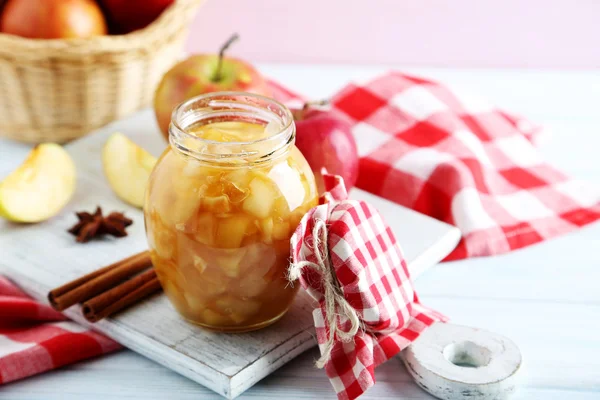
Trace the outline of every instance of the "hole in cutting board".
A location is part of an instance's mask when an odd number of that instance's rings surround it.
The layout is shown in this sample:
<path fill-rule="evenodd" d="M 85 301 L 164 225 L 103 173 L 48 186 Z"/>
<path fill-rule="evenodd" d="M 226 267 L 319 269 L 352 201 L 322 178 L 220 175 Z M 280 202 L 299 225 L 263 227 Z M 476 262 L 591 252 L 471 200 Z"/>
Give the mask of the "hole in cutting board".
<path fill-rule="evenodd" d="M 486 348 L 469 341 L 465 341 L 457 343 L 453 343 L 446 346 L 443 351 L 444 356 L 448 361 L 457 366 L 467 368 L 476 368 L 488 365 L 491 360 L 491 351 Z"/>

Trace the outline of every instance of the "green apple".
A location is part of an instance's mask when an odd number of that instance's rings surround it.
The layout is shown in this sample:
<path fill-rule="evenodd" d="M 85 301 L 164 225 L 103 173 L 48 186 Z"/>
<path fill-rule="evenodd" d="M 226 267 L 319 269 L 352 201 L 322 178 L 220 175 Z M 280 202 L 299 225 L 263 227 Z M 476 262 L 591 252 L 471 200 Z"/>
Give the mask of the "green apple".
<path fill-rule="evenodd" d="M 231 91 L 253 92 L 258 94 L 269 95 L 269 90 L 265 80 L 262 76 L 253 66 L 242 60 L 223 56 L 224 52 L 231 43 L 238 38 L 235 34 L 223 46 L 219 54 L 210 54 L 194 55 L 180 62 L 170 69 L 163 77 L 157 88 L 154 98 L 154 109 L 157 122 L 164 136 L 168 139 L 168 129 L 173 109 L 179 104 L 188 99 L 208 92 Z"/>
<path fill-rule="evenodd" d="M 26 222 L 30 223 L 43 221 L 57 214 L 69 201 L 75 192 L 76 180 L 76 171 L 75 166 L 70 156 L 61 146 L 51 143 L 37 145 L 29 154 L 26 160 L 14 171 L 0 183 L 0 216 L 15 222 Z"/>
<path fill-rule="evenodd" d="M 102 156 L 103 170 L 111 187 L 117 196 L 126 202 L 137 207 L 142 208 L 144 201 L 144 196 L 147 184 L 151 171 L 156 163 L 157 159 L 125 136 L 120 133 L 114 133 L 109 138 L 103 147 Z"/>

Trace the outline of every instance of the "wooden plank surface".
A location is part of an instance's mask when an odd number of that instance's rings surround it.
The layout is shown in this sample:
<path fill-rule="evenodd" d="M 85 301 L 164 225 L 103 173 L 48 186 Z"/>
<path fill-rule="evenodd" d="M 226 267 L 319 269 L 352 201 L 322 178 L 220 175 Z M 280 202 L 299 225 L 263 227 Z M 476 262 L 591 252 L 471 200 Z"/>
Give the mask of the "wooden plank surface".
<path fill-rule="evenodd" d="M 523 353 L 524 365 L 515 400 L 596 400 L 600 398 L 600 270 L 600 224 L 596 223 L 569 235 L 503 256 L 467 260 L 439 265 L 420 277 L 416 285 L 423 302 L 449 315 L 454 323 L 481 327 L 507 336 L 516 342 Z M 409 71 L 469 88 L 496 103 L 546 125 L 551 134 L 540 143 L 541 152 L 552 164 L 577 177 L 600 184 L 600 163 L 597 158 L 600 145 L 600 71 L 475 70 L 431 69 L 418 68 Z M 121 352 L 74 365 L 4 386 L 0 390 L 1 400 L 76 400 L 137 399 L 217 400 L 220 395 L 131 351 Z M 336 399 L 324 372 L 313 367 L 319 353 L 314 347 L 264 379 L 240 396 L 243 400 L 320 399 Z M 326 97 L 350 79 L 364 79 L 387 70 L 390 66 L 264 65 L 261 69 L 294 89 L 314 98 Z M 434 399 L 414 384 L 398 359 L 393 359 L 376 369 L 377 384 L 360 399 Z M 0 140 L 0 176 L 8 171 L 24 157 L 29 146 Z"/>

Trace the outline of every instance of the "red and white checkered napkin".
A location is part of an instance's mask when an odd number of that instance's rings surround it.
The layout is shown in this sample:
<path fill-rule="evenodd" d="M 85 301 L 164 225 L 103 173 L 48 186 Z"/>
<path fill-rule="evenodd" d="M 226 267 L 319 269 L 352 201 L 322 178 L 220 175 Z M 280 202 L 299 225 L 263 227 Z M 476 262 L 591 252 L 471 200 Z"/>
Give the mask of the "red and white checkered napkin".
<path fill-rule="evenodd" d="M 107 353 L 120 348 L 119 344 L 105 337 L 75 323 L 67 321 L 65 317 L 48 306 L 35 302 L 22 292 L 8 280 L 0 276 L 0 384 L 20 379 L 84 359 Z"/>
<path fill-rule="evenodd" d="M 571 179 L 544 162 L 531 141 L 541 130 L 527 121 L 497 109 L 481 99 L 458 88 L 451 89 L 439 83 L 392 71 L 363 85 L 350 84 L 332 97 L 333 110 L 351 123 L 361 159 L 357 187 L 458 227 L 464 238 L 448 259 L 499 254 L 527 246 L 570 231 L 600 218 L 600 192 L 588 184 Z M 275 94 L 287 102 L 294 97 L 290 92 L 276 90 Z"/>
<path fill-rule="evenodd" d="M 421 305 L 414 290 L 403 254 L 391 230 L 382 219 L 376 209 L 362 201 L 346 200 L 347 196 L 341 178 L 325 175 L 325 187 L 331 191 L 325 198 L 326 202 L 312 209 L 304 217 L 291 239 L 293 265 L 290 270 L 290 279 L 299 279 L 302 286 L 319 304 L 313 313 L 317 337 L 322 356 L 317 365 L 323 366 L 337 394 L 339 399 L 355 399 L 375 383 L 374 369 L 409 345 L 429 326 L 436 321 L 446 321 L 444 316 Z"/>

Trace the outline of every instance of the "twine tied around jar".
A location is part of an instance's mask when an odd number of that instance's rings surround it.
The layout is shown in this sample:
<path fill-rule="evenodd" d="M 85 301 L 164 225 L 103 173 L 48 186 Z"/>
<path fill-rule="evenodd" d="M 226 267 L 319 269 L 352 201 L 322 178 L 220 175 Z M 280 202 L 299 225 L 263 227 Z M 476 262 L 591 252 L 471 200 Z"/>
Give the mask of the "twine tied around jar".
<path fill-rule="evenodd" d="M 327 341 L 321 350 L 322 355 L 314 364 L 319 368 L 323 368 L 330 359 L 336 338 L 343 342 L 351 342 L 361 327 L 360 319 L 355 309 L 348 303 L 343 294 L 333 268 L 330 262 L 327 241 L 328 236 L 326 223 L 320 219 L 315 219 L 314 226 L 312 232 L 314 240 L 313 245 L 316 262 L 313 262 L 304 260 L 291 264 L 288 273 L 288 280 L 294 281 L 301 277 L 303 268 L 308 267 L 319 273 L 322 278 L 321 282 L 324 292 L 324 303 L 329 329 Z M 346 331 L 340 328 L 338 321 L 338 316 L 346 317 L 350 323 L 350 328 Z"/>

